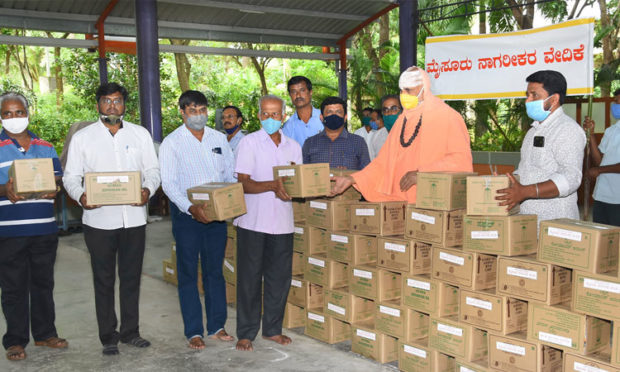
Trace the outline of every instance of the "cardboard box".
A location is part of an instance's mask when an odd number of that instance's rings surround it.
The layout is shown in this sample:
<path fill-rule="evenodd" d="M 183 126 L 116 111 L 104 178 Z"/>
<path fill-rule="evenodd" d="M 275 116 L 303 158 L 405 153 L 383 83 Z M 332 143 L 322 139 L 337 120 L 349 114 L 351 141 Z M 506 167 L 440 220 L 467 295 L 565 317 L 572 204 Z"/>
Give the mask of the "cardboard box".
<path fill-rule="evenodd" d="M 421 242 L 410 239 L 390 238 L 384 238 L 382 237 L 378 239 L 378 257 L 377 266 L 390 270 L 403 273 L 418 274 L 429 274 L 431 269 L 431 254 L 432 244 Z"/>
<path fill-rule="evenodd" d="M 487 357 L 487 333 L 468 324 L 460 323 L 453 317 L 447 318 L 443 318 L 431 317 L 429 329 L 429 347 L 433 348 L 440 352 L 469 361 L 474 361 L 483 359 Z"/>
<path fill-rule="evenodd" d="M 400 305 L 400 301 L 385 301 L 375 304 L 375 326 L 376 330 L 405 341 L 411 341 L 428 337 L 429 321 L 429 315 L 414 310 L 404 305 Z"/>
<path fill-rule="evenodd" d="M 295 222 L 294 224 L 293 247 L 293 251 L 303 253 L 308 251 L 308 244 L 309 240 L 308 235 L 308 230 L 304 222 Z"/>
<path fill-rule="evenodd" d="M 163 277 L 164 281 L 175 285 L 178 285 L 177 274 L 177 270 L 176 265 L 175 265 L 170 261 L 172 260 L 163 260 Z"/>
<path fill-rule="evenodd" d="M 432 267 L 432 277 L 463 288 L 478 290 L 493 288 L 496 286 L 496 277 L 497 257 L 489 255 L 473 252 L 465 252 L 460 250 L 435 247 L 433 250 Z"/>
<path fill-rule="evenodd" d="M 610 345 L 611 323 L 607 321 L 590 316 L 574 313 L 563 307 L 557 306 L 551 306 L 530 302 L 528 306 L 528 340 L 537 341 L 565 351 L 585 355 L 596 353 L 604 353 L 609 354 Z"/>
<path fill-rule="evenodd" d="M 527 311 L 528 303 L 524 301 L 509 297 L 496 295 L 494 291 L 478 291 L 476 292 L 465 289 L 461 289 L 460 294 L 460 301 L 459 320 L 465 323 L 471 324 L 486 330 L 496 331 L 501 334 L 506 335 L 527 330 Z"/>
<path fill-rule="evenodd" d="M 451 211 L 450 210 L 465 208 L 466 204 L 466 177 L 476 173 L 448 172 L 418 172 L 417 177 L 416 208 Z"/>
<path fill-rule="evenodd" d="M 330 172 L 328 163 L 316 163 L 314 164 L 303 164 L 280 166 L 273 167 L 273 175 L 274 179 L 281 177 L 286 177 L 283 183 L 288 195 L 294 198 L 300 198 L 321 196 L 325 196 L 329 194 L 331 190 L 330 181 Z"/>
<path fill-rule="evenodd" d="M 407 372 L 455 372 L 455 359 L 428 347 L 428 340 L 417 340 L 414 342 L 404 342 L 400 339 L 398 344 L 399 364 L 399 370 Z"/>
<path fill-rule="evenodd" d="M 304 327 L 306 322 L 305 318 L 306 314 L 305 309 L 290 303 L 287 303 L 285 307 L 284 317 L 283 322 L 283 328 L 293 328 Z"/>
<path fill-rule="evenodd" d="M 331 200 L 323 199 L 316 199 L 306 201 L 306 222 L 311 225 L 333 231 L 345 231 L 349 230 L 349 210 L 350 202 L 348 201 Z"/>
<path fill-rule="evenodd" d="M 358 323 L 370 320 L 375 316 L 375 310 L 374 301 L 353 295 L 354 294 L 349 293 L 347 288 L 341 289 L 329 289 L 325 290 L 325 296 L 323 312 L 327 315 L 349 323 Z"/>
<path fill-rule="evenodd" d="M 171 247 L 171 257 L 170 259 L 174 267 L 176 267 L 176 259 L 177 261 L 176 254 L 176 242 L 172 242 Z"/>
<path fill-rule="evenodd" d="M 336 200 L 345 200 L 358 201 L 362 198 L 362 194 L 353 187 L 349 187 L 348 189 L 341 194 L 334 196 L 329 199 Z M 336 176 L 342 176 L 349 175 L 358 171 L 354 170 L 342 169 L 330 168 L 330 178 Z M 334 185 L 335 181 L 332 181 L 331 184 Z"/>
<path fill-rule="evenodd" d="M 236 286 L 232 284 L 228 283 L 226 283 L 226 303 L 229 304 L 235 304 L 236 302 Z"/>
<path fill-rule="evenodd" d="M 305 201 L 304 199 L 294 198 L 292 201 L 294 220 L 296 222 L 304 222 L 305 220 L 305 215 L 306 211 Z"/>
<path fill-rule="evenodd" d="M 560 304 L 571 300 L 571 270 L 562 267 L 536 261 L 535 256 L 515 257 L 499 257 L 498 259 L 498 279 L 497 288 L 498 294 L 505 295 L 529 301 L 538 301 L 550 305 Z"/>
<path fill-rule="evenodd" d="M 562 372 L 562 351 L 536 342 L 527 341 L 525 333 L 519 333 L 509 336 L 496 335 L 489 333 L 489 367 L 493 370 L 504 372 Z"/>
<path fill-rule="evenodd" d="M 353 234 L 353 243 L 352 254 L 350 259 L 351 265 L 356 265 L 375 264 L 377 260 L 377 238 L 373 236 L 367 236 L 363 235 Z"/>
<path fill-rule="evenodd" d="M 611 356 L 611 365 L 616 367 L 620 367 L 620 322 L 615 321 L 613 324 L 613 332 Z"/>
<path fill-rule="evenodd" d="M 304 278 L 313 283 L 318 284 L 330 289 L 346 287 L 348 283 L 348 265 L 334 260 L 327 259 L 325 255 L 313 255 L 307 257 L 307 261 L 305 267 Z"/>
<path fill-rule="evenodd" d="M 354 234 L 342 232 L 328 232 L 329 239 L 327 249 L 327 257 L 334 260 L 341 262 L 347 263 L 351 263 L 353 254 L 354 238 Z"/>
<path fill-rule="evenodd" d="M 537 231 L 537 215 L 514 215 L 512 216 L 465 216 L 464 223 L 464 240 L 463 249 L 469 251 L 508 256 L 515 256 L 526 255 L 536 253 L 538 248 Z"/>
<path fill-rule="evenodd" d="M 234 226 L 232 222 L 228 221 L 227 222 L 227 236 L 236 240 L 237 236 L 237 230 L 236 226 Z"/>
<path fill-rule="evenodd" d="M 293 251 L 292 256 L 292 275 L 303 275 L 305 271 L 305 258 L 303 253 L 301 253 Z"/>
<path fill-rule="evenodd" d="M 242 215 L 247 212 L 246 207 L 243 187 L 241 183 L 215 183 L 208 183 L 190 188 L 187 191 L 188 199 L 195 205 L 201 205 L 206 213 L 207 217 L 211 220 L 221 221 Z"/>
<path fill-rule="evenodd" d="M 353 267 L 349 270 L 349 291 L 354 295 L 378 301 L 396 300 L 400 299 L 401 293 L 401 274 L 396 273 L 370 266 L 361 265 Z"/>
<path fill-rule="evenodd" d="M 377 203 L 359 202 L 350 204 L 350 230 L 356 233 L 378 235 L 385 236 L 400 235 L 404 235 L 404 228 L 406 208 L 406 202 L 385 202 Z"/>
<path fill-rule="evenodd" d="M 439 317 L 445 317 L 459 314 L 459 290 L 458 288 L 437 280 L 432 279 L 427 275 L 423 276 L 403 275 L 402 292 L 402 304 L 410 307 L 415 310 Z"/>
<path fill-rule="evenodd" d="M 329 235 L 326 230 L 322 229 L 312 226 L 306 225 L 305 230 L 305 238 L 307 242 L 305 246 L 306 250 L 304 253 L 307 256 L 315 254 L 323 254 L 327 252 L 327 248 L 329 240 Z"/>
<path fill-rule="evenodd" d="M 455 371 L 460 372 L 490 372 L 492 371 L 488 366 L 487 360 L 479 360 L 475 362 L 468 362 L 460 359 L 456 359 L 455 366 Z"/>
<path fill-rule="evenodd" d="M 236 260 L 228 258 L 224 258 L 222 273 L 223 271 L 224 280 L 228 283 L 235 285 L 236 285 Z"/>
<path fill-rule="evenodd" d="M 397 352 L 397 339 L 376 331 L 371 324 L 357 324 L 352 325 L 351 350 L 353 352 L 374 360 L 380 363 L 386 363 L 394 361 L 398 359 Z"/>
<path fill-rule="evenodd" d="M 504 175 L 499 176 L 471 176 L 467 177 L 467 215 L 490 216 L 504 216 L 519 213 L 520 208 L 518 203 L 515 207 L 508 211 L 505 206 L 499 206 L 500 201 L 495 199 L 498 190 L 510 187 L 510 179 Z"/>
<path fill-rule="evenodd" d="M 439 211 L 416 208 L 415 205 L 408 205 L 407 209 L 405 227 L 405 236 L 420 241 L 437 244 L 446 247 L 461 246 L 463 243 L 463 218 L 465 214 L 465 209 L 460 209 L 448 211 Z"/>
<path fill-rule="evenodd" d="M 344 322 L 329 316 L 324 315 L 322 312 L 313 310 L 306 310 L 306 323 L 304 333 L 306 335 L 324 342 L 330 344 L 346 341 L 351 339 L 351 326 Z"/>
<path fill-rule="evenodd" d="M 227 241 L 225 249 L 224 256 L 233 260 L 235 260 L 236 255 L 237 245 L 236 238 L 228 237 L 227 236 Z"/>
<path fill-rule="evenodd" d="M 39 198 L 43 195 L 50 193 L 55 193 L 57 189 L 52 158 L 33 158 L 31 159 L 17 159 L 12 162 L 8 172 L 8 177 L 13 178 L 13 189 L 16 194 L 27 199 L 32 199 Z"/>
<path fill-rule="evenodd" d="M 594 273 L 617 272 L 618 267 L 619 241 L 618 235 L 620 227 L 606 225 L 583 221 L 567 219 L 546 220 L 540 223 L 540 234 L 538 260 L 566 267 Z"/>
<path fill-rule="evenodd" d="M 135 172 L 106 172 L 86 173 L 84 176 L 84 184 L 87 202 L 88 205 L 124 205 L 137 204 L 141 203 L 141 192 L 142 186 L 141 173 L 137 171 Z"/>
<path fill-rule="evenodd" d="M 324 292 L 322 286 L 312 283 L 298 276 L 299 277 L 293 277 L 291 281 L 291 286 L 289 290 L 288 302 L 303 308 L 323 310 L 324 300 Z"/>
<path fill-rule="evenodd" d="M 620 372 L 620 368 L 613 367 L 613 366 L 598 358 L 590 357 L 586 357 L 574 354 L 569 353 L 565 353 L 564 358 L 564 367 L 563 371 L 568 372 Z"/>
<path fill-rule="evenodd" d="M 620 321 L 620 279 L 612 277 L 581 272 L 579 271 L 573 271 L 573 293 L 572 310 L 579 313 L 595 316 L 603 319 Z"/>

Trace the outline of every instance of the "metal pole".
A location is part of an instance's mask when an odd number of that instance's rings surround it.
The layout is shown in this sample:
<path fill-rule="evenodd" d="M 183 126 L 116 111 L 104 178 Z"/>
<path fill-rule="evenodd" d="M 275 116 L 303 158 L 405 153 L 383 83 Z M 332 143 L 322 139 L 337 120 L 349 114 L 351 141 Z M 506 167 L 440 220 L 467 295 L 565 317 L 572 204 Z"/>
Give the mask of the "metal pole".
<path fill-rule="evenodd" d="M 340 51 L 339 70 L 338 82 L 339 92 L 339 96 L 345 101 L 347 101 L 347 68 L 346 45 L 346 40 L 342 41 L 339 46 Z"/>
<path fill-rule="evenodd" d="M 409 67 L 417 65 L 417 30 L 419 21 L 418 16 L 418 0 L 399 0 L 399 27 L 400 49 L 400 67 L 401 73 Z"/>
<path fill-rule="evenodd" d="M 162 142 L 162 125 L 160 84 L 159 59 L 158 33 L 156 0 L 135 0 L 136 27 L 137 35 L 137 48 L 138 68 L 141 124 L 148 129 L 152 136 L 154 141 L 158 142 Z"/>

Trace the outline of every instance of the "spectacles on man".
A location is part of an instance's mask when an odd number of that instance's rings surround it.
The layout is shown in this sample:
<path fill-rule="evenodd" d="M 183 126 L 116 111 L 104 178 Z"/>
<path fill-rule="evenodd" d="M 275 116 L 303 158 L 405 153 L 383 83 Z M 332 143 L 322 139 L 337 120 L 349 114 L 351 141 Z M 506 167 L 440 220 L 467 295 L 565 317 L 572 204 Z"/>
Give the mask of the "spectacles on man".
<path fill-rule="evenodd" d="M 104 104 L 109 105 L 113 104 L 115 105 L 119 105 L 123 103 L 123 100 L 120 98 L 111 99 L 109 98 L 102 98 L 100 102 Z"/>
<path fill-rule="evenodd" d="M 230 119 L 232 120 L 237 118 L 237 115 L 235 114 L 230 114 L 228 115 L 223 115 L 222 118 L 225 119 Z"/>
<path fill-rule="evenodd" d="M 400 111 L 401 109 L 401 107 L 399 106 L 393 105 L 395 106 L 388 107 L 384 107 L 382 110 L 383 113 L 385 114 L 385 113 L 389 114 L 392 113 L 396 113 Z"/>
<path fill-rule="evenodd" d="M 277 119 L 282 117 L 282 113 L 280 112 L 274 112 L 270 113 L 266 112 L 260 112 L 260 118 L 264 120 L 268 119 L 270 117 L 274 119 Z"/>

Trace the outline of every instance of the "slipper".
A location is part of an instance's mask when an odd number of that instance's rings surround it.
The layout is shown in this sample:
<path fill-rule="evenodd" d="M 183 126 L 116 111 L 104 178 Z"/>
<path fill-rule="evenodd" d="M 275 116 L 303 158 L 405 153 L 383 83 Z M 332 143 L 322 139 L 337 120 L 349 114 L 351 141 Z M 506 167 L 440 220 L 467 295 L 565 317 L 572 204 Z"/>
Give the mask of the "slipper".
<path fill-rule="evenodd" d="M 151 344 L 149 341 L 139 336 L 137 336 L 127 342 L 123 341 L 121 341 L 125 344 L 140 348 L 145 348 L 150 346 Z"/>
<path fill-rule="evenodd" d="M 105 355 L 118 355 L 119 353 L 118 345 L 116 344 L 105 344 L 107 345 L 103 345 L 103 348 L 102 353 Z"/>
<path fill-rule="evenodd" d="M 17 361 L 26 359 L 26 354 L 24 348 L 20 345 L 15 345 L 9 347 L 6 352 L 6 358 L 11 361 Z"/>
<path fill-rule="evenodd" d="M 215 339 L 221 341 L 233 341 L 234 339 L 234 337 L 229 335 L 224 329 L 221 329 L 221 330 L 214 334 L 208 337 L 211 339 Z"/>
<path fill-rule="evenodd" d="M 203 339 L 199 336 L 194 336 L 196 337 L 192 337 L 189 341 L 189 346 L 191 349 L 200 350 L 204 349 L 206 345 L 205 344 Z"/>
<path fill-rule="evenodd" d="M 51 337 L 47 339 L 42 341 L 35 341 L 35 345 L 38 346 L 44 346 L 52 348 L 64 348 L 68 347 L 68 342 L 64 339 L 56 337 Z"/>

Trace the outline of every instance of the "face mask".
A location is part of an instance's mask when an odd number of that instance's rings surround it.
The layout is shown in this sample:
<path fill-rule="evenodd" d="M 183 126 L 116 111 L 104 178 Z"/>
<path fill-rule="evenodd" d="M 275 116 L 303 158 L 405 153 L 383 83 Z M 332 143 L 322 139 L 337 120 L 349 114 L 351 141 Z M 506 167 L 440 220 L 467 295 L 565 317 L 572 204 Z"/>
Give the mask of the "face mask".
<path fill-rule="evenodd" d="M 281 121 L 276 120 L 272 118 L 269 118 L 261 121 L 261 124 L 264 130 L 270 135 L 278 131 L 281 125 Z"/>
<path fill-rule="evenodd" d="M 528 102 L 526 102 L 526 111 L 528 116 L 533 120 L 541 122 L 547 118 L 551 112 L 544 109 L 544 102 L 548 99 L 552 97 L 550 96 L 546 98 L 547 99 Z"/>
<path fill-rule="evenodd" d="M 620 104 L 614 103 L 612 103 L 611 106 L 611 115 L 616 119 L 620 119 Z"/>
<path fill-rule="evenodd" d="M 378 130 L 378 125 L 375 121 L 371 121 L 369 124 L 372 130 Z"/>
<path fill-rule="evenodd" d="M 345 121 L 344 122 L 344 118 L 339 116 L 335 114 L 325 117 L 323 122 L 325 126 L 326 127 L 331 130 L 336 130 L 343 126 Z"/>
<path fill-rule="evenodd" d="M 102 122 L 110 125 L 114 125 L 122 123 L 123 115 L 117 115 L 111 114 L 113 115 L 101 115 L 100 118 Z"/>
<path fill-rule="evenodd" d="M 419 97 L 423 90 L 423 87 L 418 94 L 417 96 L 410 95 L 405 93 L 400 93 L 400 98 L 401 104 L 404 109 L 413 109 L 417 107 L 419 103 Z"/>
<path fill-rule="evenodd" d="M 393 115 L 385 115 L 383 116 L 384 126 L 388 132 L 392 129 L 393 126 L 399 115 L 400 114 L 395 114 Z"/>
<path fill-rule="evenodd" d="M 5 130 L 13 134 L 18 134 L 23 132 L 27 127 L 29 123 L 29 117 L 15 117 L 17 118 L 2 119 L 2 125 Z"/>
<path fill-rule="evenodd" d="M 229 135 L 234 133 L 237 129 L 238 127 L 239 129 L 239 125 L 237 125 L 232 128 L 228 129 L 225 128 L 226 133 L 229 134 Z"/>
<path fill-rule="evenodd" d="M 371 118 L 369 117 L 362 117 L 362 123 L 364 126 L 368 126 L 371 125 Z"/>
<path fill-rule="evenodd" d="M 186 125 L 190 128 L 194 130 L 202 130 L 206 125 L 207 119 L 207 115 L 198 115 L 194 116 L 188 116 L 186 121 Z"/>

